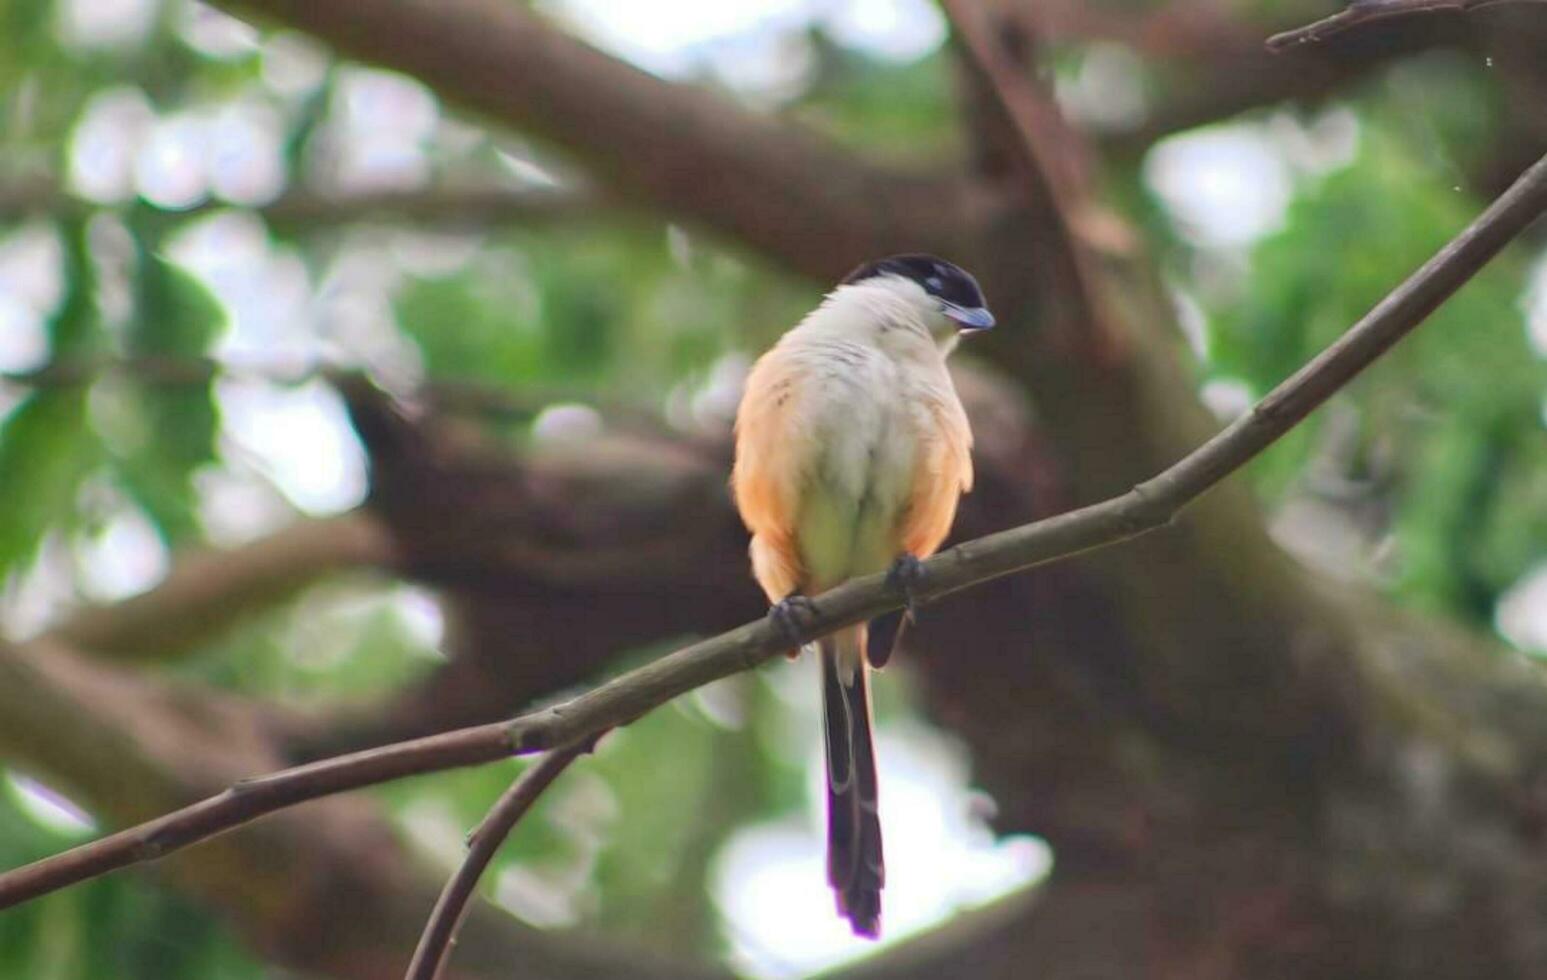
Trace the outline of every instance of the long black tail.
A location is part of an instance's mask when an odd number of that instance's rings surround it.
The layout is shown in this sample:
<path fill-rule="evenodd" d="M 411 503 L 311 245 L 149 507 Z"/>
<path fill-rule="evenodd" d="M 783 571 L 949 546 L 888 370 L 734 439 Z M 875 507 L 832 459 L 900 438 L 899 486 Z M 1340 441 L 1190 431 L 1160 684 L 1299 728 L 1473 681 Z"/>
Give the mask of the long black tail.
<path fill-rule="evenodd" d="M 839 914 L 847 918 L 856 934 L 872 938 L 879 934 L 884 867 L 877 803 L 878 793 L 864 652 L 866 628 L 856 625 L 819 641 L 823 688 L 828 802 L 828 878 L 834 890 Z"/>

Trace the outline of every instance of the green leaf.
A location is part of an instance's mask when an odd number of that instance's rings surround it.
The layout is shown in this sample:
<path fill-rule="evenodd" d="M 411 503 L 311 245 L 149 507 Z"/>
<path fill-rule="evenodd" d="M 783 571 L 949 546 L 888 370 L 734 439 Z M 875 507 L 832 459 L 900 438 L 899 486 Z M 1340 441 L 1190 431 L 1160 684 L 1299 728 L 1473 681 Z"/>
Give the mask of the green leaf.
<path fill-rule="evenodd" d="M 118 408 L 137 417 L 129 424 L 142 436 L 115 447 L 118 474 L 124 488 L 168 541 L 175 543 L 197 535 L 196 494 L 192 479 L 198 468 L 215 461 L 218 424 L 211 374 L 200 379 L 178 380 L 150 376 L 142 380 Z M 126 338 L 130 359 L 165 358 L 174 363 L 196 363 L 205 356 L 225 319 L 224 310 L 212 294 L 189 273 L 154 252 L 153 241 L 142 237 L 136 310 Z"/>
<path fill-rule="evenodd" d="M 1473 279 L 1378 364 L 1336 397 L 1346 416 L 1355 419 L 1353 443 L 1334 454 L 1347 479 L 1376 481 L 1387 489 L 1396 541 L 1396 587 L 1414 601 L 1486 624 L 1500 592 L 1547 548 L 1540 484 L 1526 473 L 1542 454 L 1540 403 L 1547 386 L 1547 365 L 1530 350 L 1521 305 L 1526 273 L 1520 253 L 1510 249 Z M 1210 371 L 1243 380 L 1260 395 L 1328 345 L 1471 220 L 1483 203 L 1461 192 L 1415 150 L 1405 129 L 1366 122 L 1360 155 L 1353 166 L 1307 185 L 1290 209 L 1284 229 L 1253 250 L 1250 279 L 1239 300 L 1214 311 L 1210 326 Z M 1259 487 L 1272 497 L 1299 483 L 1313 454 L 1329 451 L 1323 410 L 1252 466 Z"/>
<path fill-rule="evenodd" d="M 0 523 L 0 578 L 31 561 L 49 529 L 66 529 L 74 525 L 78 487 L 98 462 L 96 439 L 85 422 L 85 395 L 79 388 L 44 390 L 31 396 L 0 425 Z"/>
<path fill-rule="evenodd" d="M 269 975 L 206 905 L 151 886 L 143 876 L 120 873 L 84 882 L 0 914 L 0 976 L 41 980 L 78 980 L 105 977 L 139 980 L 218 977 L 222 980 L 258 980 Z M 81 842 L 81 835 L 41 824 L 21 809 L 13 787 L 0 769 L 0 868 L 11 868 L 57 853 Z"/>
<path fill-rule="evenodd" d="M 821 130 L 873 158 L 887 158 L 916 165 L 928 161 L 944 162 L 958 151 L 960 144 L 960 121 L 953 81 L 956 61 L 944 47 L 911 62 L 902 63 L 873 57 L 845 47 L 820 30 L 807 37 L 816 67 L 814 85 L 797 100 L 790 113 L 802 123 Z"/>
<path fill-rule="evenodd" d="M 0 424 L 0 580 L 32 559 L 49 530 L 69 530 L 74 524 L 79 485 L 100 462 L 100 444 L 87 422 L 85 387 L 75 385 L 34 389 Z M 60 307 L 47 326 L 55 361 L 88 356 L 100 339 L 93 295 L 95 280 L 86 250 L 83 223 L 76 221 L 62 224 L 64 294 Z"/>

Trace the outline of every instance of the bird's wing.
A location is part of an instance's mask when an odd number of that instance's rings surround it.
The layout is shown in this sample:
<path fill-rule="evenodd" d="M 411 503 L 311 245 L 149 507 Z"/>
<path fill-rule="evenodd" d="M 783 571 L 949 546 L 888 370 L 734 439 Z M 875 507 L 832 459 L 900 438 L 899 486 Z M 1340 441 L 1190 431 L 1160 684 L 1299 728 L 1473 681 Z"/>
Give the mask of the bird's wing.
<path fill-rule="evenodd" d="M 810 434 L 802 430 L 805 423 L 799 411 L 802 376 L 793 360 L 777 347 L 760 358 L 751 371 L 736 419 L 736 460 L 732 476 L 732 490 L 742 518 L 754 535 L 751 550 L 754 573 L 771 600 L 782 600 L 802 584 L 803 569 L 795 537 L 799 515 L 799 496 L 804 478 Z"/>
<path fill-rule="evenodd" d="M 902 514 L 900 533 L 903 549 L 921 559 L 935 553 L 950 531 L 960 495 L 971 489 L 974 477 L 971 456 L 972 434 L 964 411 L 952 391 L 949 398 L 929 399 L 922 407 L 918 446 L 912 490 Z"/>

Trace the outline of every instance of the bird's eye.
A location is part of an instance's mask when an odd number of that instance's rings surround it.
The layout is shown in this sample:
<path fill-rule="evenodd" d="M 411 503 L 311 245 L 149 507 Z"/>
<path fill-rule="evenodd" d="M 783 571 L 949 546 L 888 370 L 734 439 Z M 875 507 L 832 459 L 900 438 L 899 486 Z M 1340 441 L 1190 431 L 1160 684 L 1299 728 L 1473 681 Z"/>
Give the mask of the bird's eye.
<path fill-rule="evenodd" d="M 926 287 L 931 290 L 938 290 L 942 288 L 943 284 L 943 280 L 938 276 L 930 276 L 925 281 Z"/>

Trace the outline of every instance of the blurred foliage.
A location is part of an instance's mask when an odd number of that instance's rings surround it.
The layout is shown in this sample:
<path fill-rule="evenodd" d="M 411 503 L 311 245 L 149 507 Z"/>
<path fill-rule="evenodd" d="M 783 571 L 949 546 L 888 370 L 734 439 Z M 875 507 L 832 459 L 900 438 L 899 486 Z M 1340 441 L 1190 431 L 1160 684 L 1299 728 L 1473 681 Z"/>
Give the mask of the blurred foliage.
<path fill-rule="evenodd" d="M 291 599 L 237 624 L 209 648 L 171 664 L 169 670 L 178 677 L 269 699 L 296 709 L 367 704 L 423 676 L 442 657 L 405 615 L 405 589 L 363 576 L 350 576 L 313 586 Z"/>
<path fill-rule="evenodd" d="M 77 491 L 101 451 L 100 441 L 87 423 L 85 389 L 69 388 L 42 388 L 24 393 L 18 405 L 0 423 L 0 497 L 0 514 L 0 578 L 32 559 L 48 532 L 67 533 L 77 527 Z M 64 284 L 59 308 L 47 325 L 49 348 L 58 358 L 90 355 L 98 331 L 93 298 L 95 278 L 86 249 L 83 225 L 77 221 L 63 222 L 59 234 L 62 244 L 61 279 Z"/>
<path fill-rule="evenodd" d="M 114 425 L 134 426 L 138 431 L 118 440 L 123 447 L 115 459 L 123 487 L 171 544 L 194 539 L 198 533 L 193 475 L 200 466 L 215 462 L 216 414 L 210 382 L 136 386 L 130 397 L 114 406 Z M 162 256 L 153 240 L 137 239 L 137 294 L 124 340 L 125 354 L 132 358 L 163 358 L 194 363 L 206 353 L 225 317 L 217 301 L 201 283 Z"/>
<path fill-rule="evenodd" d="M 256 980 L 273 975 L 243 951 L 243 946 L 205 909 L 138 876 L 120 873 L 90 881 L 48 898 L 0 914 L 0 976 L 30 980 L 80 980 L 84 978 L 209 978 L 213 980 Z M 0 867 L 14 867 L 74 846 L 90 835 L 85 831 L 48 824 L 35 818 L 24 805 L 17 784 L 0 773 Z"/>
<path fill-rule="evenodd" d="M 485 894 L 539 923 L 583 927 L 685 955 L 720 950 L 708 885 L 716 852 L 740 826 L 801 810 L 805 806 L 804 751 L 790 755 L 791 740 L 780 724 L 785 710 L 761 677 L 737 677 L 717 684 L 606 736 L 593 756 L 587 757 L 539 801 L 498 855 L 482 884 Z M 431 849 L 449 874 L 460 857 L 460 836 L 479 821 L 524 766 L 516 761 L 395 782 L 378 788 L 406 831 L 445 845 Z M 509 884 L 512 871 L 525 886 Z"/>
<path fill-rule="evenodd" d="M 944 48 L 911 62 L 900 63 L 880 59 L 842 46 L 820 30 L 813 30 L 806 39 L 814 66 L 809 85 L 787 109 L 794 120 L 819 130 L 870 157 L 902 164 L 946 164 L 962 152 L 964 135 L 957 124 L 958 99 L 954 89 L 952 59 Z"/>
<path fill-rule="evenodd" d="M 1523 314 L 1526 264 L 1514 250 L 1495 261 L 1368 374 L 1339 395 L 1339 402 L 1356 413 L 1358 433 L 1353 440 L 1329 438 L 1331 413 L 1320 413 L 1255 465 L 1259 486 L 1276 498 L 1305 487 L 1331 470 L 1389 508 L 1396 551 L 1393 587 L 1429 606 L 1487 623 L 1499 595 L 1547 552 L 1547 497 L 1540 479 L 1547 457 L 1539 406 L 1547 384 L 1547 363 L 1529 346 Z M 1476 215 L 1480 203 L 1413 152 L 1400 126 L 1388 126 L 1373 114 L 1363 125 L 1358 155 L 1349 166 L 1305 183 L 1289 209 L 1283 229 L 1254 248 L 1245 285 L 1210 321 L 1208 370 L 1215 375 L 1242 379 L 1258 396 L 1329 344 Z M 1462 146 L 1478 137 L 1469 119 L 1455 137 Z"/>
<path fill-rule="evenodd" d="M 0 228 L 0 244 L 42 227 L 57 241 L 57 297 L 37 311 L 49 363 L 78 365 L 96 359 L 190 363 L 238 348 L 433 379 L 467 380 L 668 408 L 713 382 L 720 367 L 764 346 L 814 302 L 817 286 L 784 277 L 724 243 L 638 216 L 436 233 L 391 226 L 344 228 L 301 222 L 264 234 L 251 262 L 299 267 L 306 295 L 289 322 L 263 325 L 207 272 L 174 261 L 179 246 L 222 215 L 169 210 L 129 194 L 123 201 L 42 200 L 27 218 Z M 1339 402 L 1340 427 L 1324 412 L 1253 467 L 1259 489 L 1274 503 L 1309 494 L 1331 499 L 1329 474 L 1370 514 L 1370 552 L 1395 542 L 1381 579 L 1401 598 L 1485 623 L 1502 593 L 1547 552 L 1547 444 L 1542 431 L 1543 359 L 1527 345 L 1521 304 L 1526 262 L 1513 252 L 1476 281 Z M 1266 391 L 1347 327 L 1482 206 L 1465 175 L 1487 154 L 1502 98 L 1487 72 L 1451 57 L 1422 57 L 1400 65 L 1348 97 L 1360 134 L 1354 159 L 1329 171 L 1298 172 L 1282 228 L 1240 255 L 1202 255 L 1145 189 L 1136 163 L 1105 174 L 1112 196 L 1135 217 L 1176 286 L 1204 307 L 1208 339 L 1197 377 Z M 760 675 L 679 702 L 614 735 L 543 799 L 500 856 L 484 890 L 534 922 L 631 935 L 673 951 L 719 950 L 726 940 L 706 891 L 717 850 L 738 828 L 805 810 L 805 744 L 792 736 L 791 708 Z M 192 43 L 190 5 L 158 1 L 144 39 L 89 47 L 60 43 L 58 3 L 18 0 L 0 8 L 0 180 L 69 174 L 83 120 L 104 92 L 138 93 L 160 118 L 209 119 L 239 102 L 274 117 L 285 188 L 326 189 L 353 165 L 350 140 L 423 169 L 359 179 L 368 188 L 471 179 L 520 185 L 550 161 L 513 139 L 433 106 L 428 133 L 405 136 L 389 110 L 418 90 L 369 88 L 386 74 L 322 62 L 314 77 L 277 84 L 284 34 L 257 45 Z M 164 382 L 130 369 L 49 386 L 0 385 L 0 575 L 9 601 L 61 576 L 49 548 L 73 555 L 116 512 L 141 514 L 169 550 L 231 538 L 209 515 L 211 473 L 291 514 L 305 510 L 253 447 L 239 443 L 216 381 Z M 179 678 L 300 708 L 367 704 L 434 669 L 434 639 L 406 613 L 401 586 L 353 579 L 308 589 L 165 669 Z M 121 873 L 0 916 L 0 977 L 243 977 L 263 975 L 208 913 L 157 888 L 148 877 Z M 807 30 L 785 40 L 811 62 L 799 85 L 760 102 L 870 155 L 925 169 L 964 156 L 951 56 L 944 48 L 908 63 L 890 62 Z M 408 840 L 446 862 L 520 767 L 514 762 L 407 781 L 378 790 Z M 0 867 L 60 850 L 78 838 L 33 819 L 0 780 Z M 1187 66 L 1142 65 L 1144 84 L 1182 85 Z M 1059 81 L 1078 78 L 1083 50 L 1071 44 L 1057 56 Z M 1243 121 L 1261 133 L 1295 112 L 1279 109 Z M 890 683 L 883 714 L 910 710 Z M 252 288 L 277 305 L 282 290 L 268 281 Z M 207 203 L 262 216 L 239 198 Z M 65 599 L 83 598 L 66 568 Z"/>
<path fill-rule="evenodd" d="M 742 261 L 705 250 L 680 229 L 647 233 L 626 227 L 607 235 L 574 230 L 531 232 L 515 230 L 493 236 L 470 262 L 452 273 L 409 276 L 396 299 L 397 320 L 418 345 L 430 376 L 480 379 L 506 385 L 532 384 L 598 391 L 613 389 L 660 396 L 674 383 L 707 370 L 719 356 L 772 336 L 811 302 L 811 291 L 750 268 Z"/>

